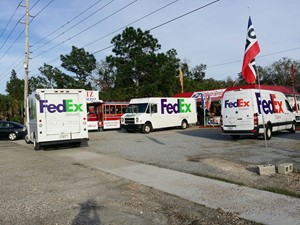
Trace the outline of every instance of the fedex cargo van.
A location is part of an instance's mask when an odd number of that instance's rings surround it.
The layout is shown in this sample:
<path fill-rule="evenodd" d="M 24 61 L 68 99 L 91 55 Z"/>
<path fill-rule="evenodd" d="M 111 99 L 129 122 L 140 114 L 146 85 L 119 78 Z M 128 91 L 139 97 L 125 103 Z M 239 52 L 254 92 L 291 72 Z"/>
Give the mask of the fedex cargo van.
<path fill-rule="evenodd" d="M 43 145 L 69 143 L 79 145 L 84 141 L 88 140 L 87 110 L 86 107 L 86 91 L 82 89 L 38 89 L 27 98 L 27 124 L 28 134 L 25 140 L 28 143 L 32 142 L 35 150 L 40 150 Z"/>
<path fill-rule="evenodd" d="M 124 129 L 128 131 L 135 130 L 139 130 L 144 133 L 148 133 L 153 130 L 158 129 L 172 127 L 180 127 L 185 130 L 190 124 L 195 124 L 197 121 L 196 100 L 193 98 L 158 98 L 152 97 L 150 98 L 142 98 L 132 99 L 129 103 L 127 111 L 121 118 L 121 124 Z"/>
<path fill-rule="evenodd" d="M 288 130 L 292 133 L 294 133 L 296 129 L 296 124 L 295 115 L 284 94 L 281 92 L 271 90 L 249 89 L 240 88 L 242 89 L 225 91 L 223 96 L 221 114 L 222 112 L 222 130 L 224 134 L 231 135 L 234 139 L 238 139 L 242 135 L 248 135 L 263 136 L 265 132 L 267 140 L 271 140 L 272 132 L 284 130 Z"/>

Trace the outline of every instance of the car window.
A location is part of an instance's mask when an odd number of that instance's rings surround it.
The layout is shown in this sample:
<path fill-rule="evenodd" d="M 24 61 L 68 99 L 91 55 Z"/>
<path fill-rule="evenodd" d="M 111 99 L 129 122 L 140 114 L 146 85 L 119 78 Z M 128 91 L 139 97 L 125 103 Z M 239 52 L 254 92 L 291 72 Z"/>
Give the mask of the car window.
<path fill-rule="evenodd" d="M 4 123 L 2 121 L 0 124 L 0 128 L 4 128 Z"/>

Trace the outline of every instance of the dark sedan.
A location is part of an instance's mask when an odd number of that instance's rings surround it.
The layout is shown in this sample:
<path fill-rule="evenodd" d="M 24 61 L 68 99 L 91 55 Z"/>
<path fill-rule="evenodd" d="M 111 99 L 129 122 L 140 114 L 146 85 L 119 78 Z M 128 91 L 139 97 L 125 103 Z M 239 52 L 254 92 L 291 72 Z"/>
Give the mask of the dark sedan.
<path fill-rule="evenodd" d="M 25 126 L 17 122 L 9 121 L 0 121 L 0 138 L 7 138 L 13 141 L 14 140 L 22 138 L 24 138 L 27 132 L 27 131 Z"/>

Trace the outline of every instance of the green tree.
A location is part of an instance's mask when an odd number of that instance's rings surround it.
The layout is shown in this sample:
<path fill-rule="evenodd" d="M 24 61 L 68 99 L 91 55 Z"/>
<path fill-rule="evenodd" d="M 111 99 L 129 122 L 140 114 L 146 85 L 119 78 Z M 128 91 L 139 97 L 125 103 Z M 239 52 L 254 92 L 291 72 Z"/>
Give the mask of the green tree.
<path fill-rule="evenodd" d="M 24 80 L 18 78 L 16 73 L 15 70 L 12 70 L 10 80 L 7 82 L 6 87 L 6 92 L 8 93 L 10 102 L 8 111 L 12 113 L 7 115 L 9 120 L 13 120 L 21 122 L 23 121 L 24 98 Z"/>
<path fill-rule="evenodd" d="M 76 87 L 78 88 L 91 89 L 91 84 L 89 81 L 89 77 L 93 76 L 92 75 L 92 71 L 96 69 L 96 60 L 94 56 L 88 52 L 87 52 L 82 48 L 78 48 L 74 46 L 72 46 L 72 50 L 70 54 L 68 55 L 61 55 L 60 57 L 62 62 L 61 66 L 67 70 L 75 74 L 75 76 L 78 82 L 76 83 Z"/>
<path fill-rule="evenodd" d="M 149 31 L 143 31 L 140 29 L 134 29 L 133 26 L 125 29 L 122 33 L 113 38 L 111 42 L 114 46 L 112 52 L 115 54 L 106 57 L 107 68 L 109 68 L 109 73 L 105 73 L 114 81 L 114 85 L 110 86 L 111 90 L 119 96 L 123 96 L 129 99 L 134 97 L 149 96 L 168 96 L 172 95 L 180 90 L 179 86 L 179 82 L 176 82 L 178 78 L 179 59 L 176 58 L 176 50 L 172 49 L 164 53 L 157 53 L 161 47 L 157 40 L 151 35 Z"/>

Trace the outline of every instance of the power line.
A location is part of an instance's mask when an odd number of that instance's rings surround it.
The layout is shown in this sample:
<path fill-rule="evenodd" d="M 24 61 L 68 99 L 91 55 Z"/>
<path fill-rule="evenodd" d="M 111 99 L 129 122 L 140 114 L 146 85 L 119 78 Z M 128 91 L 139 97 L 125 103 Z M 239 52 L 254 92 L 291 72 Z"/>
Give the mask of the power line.
<path fill-rule="evenodd" d="M 150 16 L 171 5 L 175 3 L 180 0 L 176 0 L 174 1 L 169 3 L 149 13 L 144 16 L 139 18 L 140 19 L 135 20 L 132 22 L 126 25 L 121 27 L 121 28 L 115 30 L 97 39 L 83 46 L 83 48 L 84 48 L 102 39 L 111 35 L 116 32 L 121 30 L 125 28 Z M 100 50 L 98 51 L 102 51 L 111 48 L 113 45 L 110 46 Z M 59 57 L 55 59 L 47 63 L 49 64 L 61 58 L 59 58 Z M 31 71 L 38 69 L 36 68 Z"/>
<path fill-rule="evenodd" d="M 255 58 L 261 58 L 270 56 L 284 53 L 292 51 L 299 50 L 300 48 L 300 47 L 295 47 L 297 48 L 293 48 L 280 51 L 275 52 L 262 55 L 259 55 Z M 236 61 L 231 61 L 223 63 L 211 65 L 206 67 L 212 68 L 213 67 L 217 67 L 231 64 L 240 63 L 244 60 L 234 60 Z"/>
<path fill-rule="evenodd" d="M 74 20 L 76 19 L 86 12 L 90 9 L 92 8 L 100 2 L 103 0 L 99 0 L 93 4 L 86 9 L 80 13 L 78 14 L 70 20 L 66 22 L 66 23 L 62 25 L 58 28 L 44 37 L 44 38 L 41 39 L 37 42 L 32 45 L 32 46 L 36 45 L 44 40 L 48 37 L 55 33 L 70 23 Z"/>
<path fill-rule="evenodd" d="M 20 2 L 14 11 L 8 22 L 3 30 L 0 35 L 0 39 L 1 38 L 3 34 L 6 30 L 6 29 L 10 23 L 12 19 L 15 15 L 19 7 L 23 0 L 20 1 Z"/>
<path fill-rule="evenodd" d="M 165 22 L 149 29 L 149 31 L 156 29 L 165 25 L 178 19 L 188 15 L 202 9 L 207 7 L 220 1 L 221 0 L 217 0 L 213 1 L 209 3 L 195 9 L 181 15 Z M 96 54 L 109 48 L 113 47 L 115 45 L 111 45 L 109 46 L 94 52 L 91 54 Z"/>
<path fill-rule="evenodd" d="M 125 9 L 133 4 L 139 0 L 135 0 L 133 1 L 119 9 L 114 12 L 106 17 L 97 22 L 83 30 L 72 36 L 68 38 L 54 46 L 37 55 L 36 55 L 32 58 L 36 58 L 36 57 L 46 53 L 61 45 L 66 42 L 76 37 L 86 31 L 90 29 L 100 23 L 116 14 L 121 11 Z"/>
<path fill-rule="evenodd" d="M 25 27 L 23 30 L 17 37 L 14 41 L 9 47 L 5 53 L 0 57 L 0 60 L 4 57 L 15 44 L 17 41 L 25 31 Z M 41 9 L 30 22 L 29 25 L 36 17 L 37 16 L 47 8 L 54 0 L 51 0 L 48 4 Z M 41 0 L 39 0 L 29 9 L 31 9 Z M 15 26 L 13 30 L 10 34 L 11 36 L 11 34 L 14 30 L 16 26 L 19 22 L 18 20 L 18 22 Z M 5 74 L 3 74 L 3 75 L 0 79 L 5 77 Z M 23 16 L 20 20 L 25 17 Z M 0 49 L 1 51 L 2 46 Z"/>
<path fill-rule="evenodd" d="M 109 5 L 116 0 L 112 0 L 109 2 L 108 3 L 97 10 L 83 19 L 63 32 L 59 34 L 53 38 L 49 40 L 45 43 L 39 47 L 32 51 L 34 52 L 39 49 L 46 45 L 47 44 L 53 41 L 64 34 L 80 24 L 81 23 L 85 21 L 85 20 L 89 18 L 93 15 L 95 14 Z"/>

